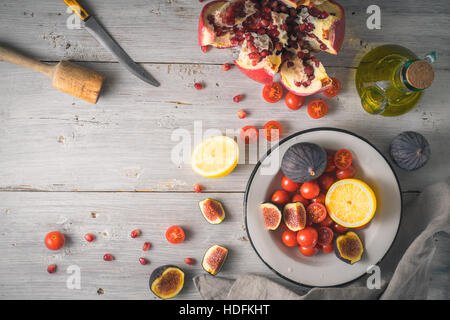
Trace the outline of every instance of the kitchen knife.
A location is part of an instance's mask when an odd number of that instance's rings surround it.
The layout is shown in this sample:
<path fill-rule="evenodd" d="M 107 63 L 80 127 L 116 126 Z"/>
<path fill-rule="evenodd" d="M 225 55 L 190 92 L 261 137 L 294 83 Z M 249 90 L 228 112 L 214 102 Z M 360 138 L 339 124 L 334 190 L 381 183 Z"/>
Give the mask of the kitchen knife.
<path fill-rule="evenodd" d="M 98 42 L 112 53 L 114 57 L 126 67 L 129 71 L 142 80 L 156 87 L 160 87 L 160 83 L 142 67 L 134 62 L 124 50 L 120 46 L 105 30 L 98 22 L 95 17 L 88 14 L 84 8 L 80 6 L 76 0 L 63 0 L 80 18 L 83 22 L 86 29 Z"/>

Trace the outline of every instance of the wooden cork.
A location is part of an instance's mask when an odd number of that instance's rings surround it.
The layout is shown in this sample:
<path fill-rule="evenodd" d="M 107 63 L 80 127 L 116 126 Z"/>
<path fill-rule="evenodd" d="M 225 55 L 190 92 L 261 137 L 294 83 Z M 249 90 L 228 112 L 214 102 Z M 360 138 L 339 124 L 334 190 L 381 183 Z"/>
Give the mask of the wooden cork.
<path fill-rule="evenodd" d="M 419 60 L 412 63 L 408 68 L 406 72 L 406 79 L 409 84 L 415 88 L 420 89 L 425 89 L 431 86 L 434 79 L 434 71 L 430 63 L 423 60 Z"/>

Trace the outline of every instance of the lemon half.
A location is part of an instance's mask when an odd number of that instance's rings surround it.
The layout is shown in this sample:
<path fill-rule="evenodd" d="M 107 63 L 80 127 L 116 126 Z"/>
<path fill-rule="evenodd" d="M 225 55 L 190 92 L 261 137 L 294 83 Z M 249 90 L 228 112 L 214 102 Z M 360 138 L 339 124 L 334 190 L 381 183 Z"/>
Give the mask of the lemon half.
<path fill-rule="evenodd" d="M 239 150 L 238 145 L 232 138 L 225 136 L 215 136 L 205 140 L 195 147 L 191 159 L 191 164 L 194 171 L 203 176 L 209 178 L 217 178 L 226 176 L 233 171 L 237 164 L 239 156 Z"/>
<path fill-rule="evenodd" d="M 345 179 L 336 182 L 331 186 L 327 193 L 325 201 L 329 216 L 337 223 L 342 226 L 350 228 L 360 227 L 368 223 L 373 217 L 376 210 L 376 198 L 372 189 L 363 181 L 355 179 Z"/>

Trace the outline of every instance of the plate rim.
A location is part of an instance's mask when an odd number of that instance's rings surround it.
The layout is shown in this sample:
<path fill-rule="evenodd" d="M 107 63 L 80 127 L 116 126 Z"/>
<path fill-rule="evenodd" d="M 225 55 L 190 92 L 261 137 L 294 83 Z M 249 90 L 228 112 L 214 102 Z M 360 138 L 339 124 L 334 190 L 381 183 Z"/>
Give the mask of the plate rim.
<path fill-rule="evenodd" d="M 300 135 L 311 132 L 318 131 L 335 131 L 351 135 L 362 140 L 372 147 L 375 151 L 379 153 L 389 166 L 395 178 L 400 195 L 400 218 L 394 238 L 388 249 L 375 265 L 378 265 L 386 256 L 391 250 L 393 245 L 397 239 L 398 234 L 403 218 L 403 199 L 401 186 L 397 175 L 392 165 L 384 154 L 373 144 L 365 138 L 353 132 L 343 129 L 331 127 L 318 127 L 299 131 L 285 138 L 276 144 L 271 148 L 259 159 L 251 173 L 246 186 L 243 203 L 244 215 L 244 220 L 247 236 L 254 251 L 262 262 L 274 273 L 281 278 L 299 286 L 310 288 L 314 288 L 341 287 L 352 283 L 363 277 L 365 274 L 357 277 L 352 280 L 336 285 L 322 286 L 311 286 L 291 279 L 281 274 L 276 270 L 267 262 L 263 259 L 257 250 L 249 233 L 247 217 L 248 217 L 247 208 L 247 203 L 249 191 L 251 185 L 258 169 L 262 163 L 271 153 L 274 150 L 284 143 Z"/>

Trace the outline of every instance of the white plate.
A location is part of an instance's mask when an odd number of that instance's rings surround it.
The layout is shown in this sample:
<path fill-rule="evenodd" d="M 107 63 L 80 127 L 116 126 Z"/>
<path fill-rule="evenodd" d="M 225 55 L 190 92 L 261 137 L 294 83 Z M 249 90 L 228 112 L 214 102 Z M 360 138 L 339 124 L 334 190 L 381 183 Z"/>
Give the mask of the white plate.
<path fill-rule="evenodd" d="M 401 192 L 398 180 L 391 166 L 381 153 L 366 140 L 350 132 L 344 130 L 331 128 L 319 128 L 299 132 L 285 139 L 272 149 L 269 154 L 259 161 L 251 175 L 248 183 L 244 200 L 244 213 L 248 236 L 253 247 L 259 256 L 266 265 L 280 276 L 296 283 L 311 286 L 333 286 L 346 283 L 356 279 L 365 274 L 370 266 L 375 265 L 380 262 L 391 246 L 396 236 L 400 222 L 402 209 L 402 203 Z M 320 253 L 313 257 L 305 257 L 299 252 L 298 247 L 288 249 L 281 241 L 281 230 L 269 231 L 265 229 L 263 217 L 261 213 L 260 204 L 269 200 L 272 193 L 277 189 L 282 189 L 280 184 L 282 176 L 280 165 L 282 157 L 289 147 L 300 142 L 308 142 L 315 143 L 328 150 L 337 150 L 341 148 L 346 148 L 352 152 L 356 171 L 355 177 L 365 181 L 374 191 L 377 198 L 377 210 L 368 228 L 357 232 L 364 244 L 365 250 L 363 257 L 360 261 L 352 265 L 346 263 L 340 260 L 333 254 L 326 254 Z M 264 167 L 269 167 L 271 163 L 277 165 L 275 172 L 268 173 L 264 171 Z"/>

